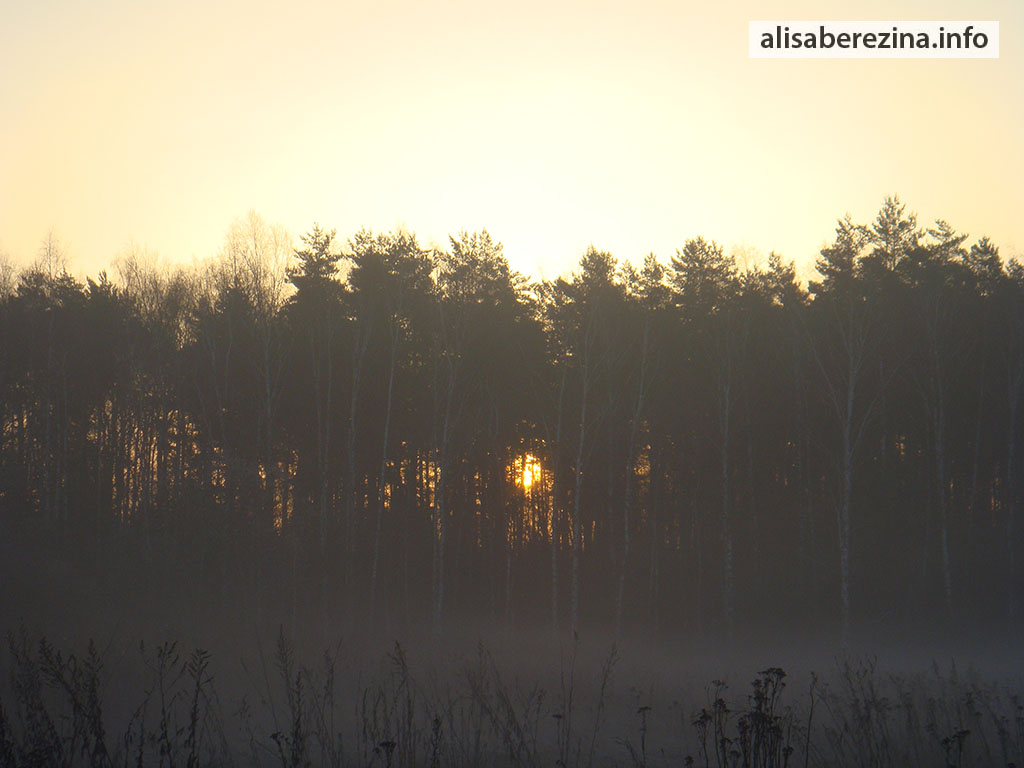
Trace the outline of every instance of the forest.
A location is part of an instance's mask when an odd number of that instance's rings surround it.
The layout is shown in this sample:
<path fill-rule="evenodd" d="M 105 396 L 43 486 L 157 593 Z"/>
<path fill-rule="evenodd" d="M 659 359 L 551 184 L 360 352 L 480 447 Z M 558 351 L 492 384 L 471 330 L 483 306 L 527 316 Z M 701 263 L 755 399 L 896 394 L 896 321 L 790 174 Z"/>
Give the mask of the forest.
<path fill-rule="evenodd" d="M 711 239 L 690 238 L 666 260 L 649 253 L 638 266 L 590 246 L 570 276 L 532 282 L 511 269 L 500 244 L 485 231 L 453 236 L 446 248 L 424 247 L 410 231 L 358 232 L 347 240 L 316 224 L 296 243 L 254 213 L 233 223 L 218 257 L 188 266 L 163 266 L 136 250 L 121 255 L 113 271 L 80 282 L 70 274 L 59 243 L 48 237 L 32 266 L 0 275 L 0 616 L 7 631 L 26 620 L 59 632 L 91 617 L 180 615 L 328 638 L 339 629 L 427 627 L 437 636 L 467 623 L 561 631 L 601 628 L 618 636 L 746 636 L 761 629 L 799 627 L 842 642 L 884 627 L 907 635 L 1019 629 L 1024 591 L 1020 516 L 1024 446 L 1024 268 L 984 237 L 972 243 L 944 220 L 925 227 L 893 196 L 870 223 L 841 219 L 807 283 L 776 253 L 763 264 L 742 264 Z"/>

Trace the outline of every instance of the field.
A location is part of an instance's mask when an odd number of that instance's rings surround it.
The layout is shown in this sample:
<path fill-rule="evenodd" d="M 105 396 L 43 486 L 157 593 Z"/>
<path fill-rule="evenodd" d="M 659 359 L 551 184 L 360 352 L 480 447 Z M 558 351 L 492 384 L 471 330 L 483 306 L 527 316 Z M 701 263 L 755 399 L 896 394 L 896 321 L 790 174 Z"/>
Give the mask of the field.
<path fill-rule="evenodd" d="M 594 638 L 496 635 L 476 643 L 423 639 L 378 646 L 365 638 L 312 654 L 281 632 L 270 643 L 255 642 L 246 654 L 214 653 L 173 642 L 128 646 L 115 641 L 62 649 L 23 629 L 9 636 L 0 721 L 0 765 L 7 766 L 552 766 L 969 766 L 1024 764 L 1024 686 L 1019 678 L 999 678 L 990 670 L 963 669 L 949 661 L 913 666 L 906 655 L 890 654 L 891 663 L 872 656 L 839 655 L 813 671 L 807 654 L 804 667 L 756 666 L 727 651 L 693 644 L 677 655 L 629 641 L 620 647 Z"/>

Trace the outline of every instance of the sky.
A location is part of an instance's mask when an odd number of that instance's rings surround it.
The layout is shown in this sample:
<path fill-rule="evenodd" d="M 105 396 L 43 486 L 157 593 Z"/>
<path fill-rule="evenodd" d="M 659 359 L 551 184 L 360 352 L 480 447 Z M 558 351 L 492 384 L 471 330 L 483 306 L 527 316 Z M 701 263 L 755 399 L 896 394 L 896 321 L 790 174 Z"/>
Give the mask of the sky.
<path fill-rule="evenodd" d="M 0 247 L 19 265 L 32 261 L 49 231 L 62 242 L 75 273 L 94 275 L 130 247 L 143 248 L 174 264 L 217 254 L 233 221 L 254 209 L 268 222 L 285 226 L 296 239 L 318 222 L 346 240 L 361 228 L 412 230 L 424 244 L 446 245 L 449 234 L 485 228 L 502 243 L 513 267 L 536 278 L 570 273 L 589 244 L 638 264 L 651 250 L 665 261 L 691 237 L 711 238 L 751 259 L 776 250 L 806 273 L 842 215 L 870 223 L 889 194 L 897 194 L 925 225 L 941 217 L 974 240 L 988 234 L 1007 256 L 1024 256 L 1024 4 L 1016 0 L 693 2 L 686 0 L 379 0 L 375 2 L 188 0 L 0 0 Z M 749 60 L 749 20 L 999 20 L 1002 56 L 993 60 Z"/>

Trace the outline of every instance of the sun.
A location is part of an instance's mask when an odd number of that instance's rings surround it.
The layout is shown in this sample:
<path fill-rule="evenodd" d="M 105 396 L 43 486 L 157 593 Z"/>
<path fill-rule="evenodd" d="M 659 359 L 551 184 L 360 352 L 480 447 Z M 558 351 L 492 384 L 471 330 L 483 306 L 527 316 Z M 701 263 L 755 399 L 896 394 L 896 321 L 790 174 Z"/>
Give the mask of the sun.
<path fill-rule="evenodd" d="M 522 472 L 520 480 L 524 489 L 528 489 L 536 482 L 540 480 L 542 470 L 541 469 L 540 461 L 530 453 L 526 453 L 523 457 L 522 462 Z"/>

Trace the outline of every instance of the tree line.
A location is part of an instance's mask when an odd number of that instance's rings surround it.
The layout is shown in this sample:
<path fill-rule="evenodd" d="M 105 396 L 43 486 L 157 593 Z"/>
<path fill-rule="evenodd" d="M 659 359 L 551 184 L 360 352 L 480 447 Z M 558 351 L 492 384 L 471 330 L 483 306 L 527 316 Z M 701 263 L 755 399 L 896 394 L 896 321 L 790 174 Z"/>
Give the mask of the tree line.
<path fill-rule="evenodd" d="M 462 233 L 444 249 L 423 247 L 411 232 L 359 232 L 346 242 L 316 224 L 295 248 L 286 233 L 253 214 L 233 224 L 219 257 L 201 266 L 161 269 L 135 252 L 119 258 L 116 278 L 73 279 L 51 237 L 33 267 L 0 274 L 0 537 L 23 552 L 91 553 L 80 561 L 120 568 L 125 580 L 160 578 L 240 616 L 379 625 L 482 619 L 566 629 L 601 624 L 619 631 L 733 633 L 756 626 L 799 622 L 849 634 L 882 621 L 908 627 L 1014 626 L 1021 612 L 1021 410 L 1024 385 L 1024 269 L 984 238 L 972 244 L 943 220 L 925 229 L 897 198 L 888 198 L 870 225 L 842 219 L 806 285 L 780 256 L 743 268 L 716 242 L 690 238 L 666 263 L 650 253 L 638 267 L 590 246 L 571 276 L 532 283 L 514 271 L 488 232 Z"/>

